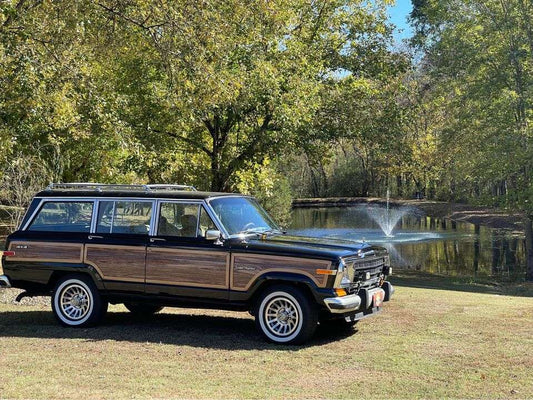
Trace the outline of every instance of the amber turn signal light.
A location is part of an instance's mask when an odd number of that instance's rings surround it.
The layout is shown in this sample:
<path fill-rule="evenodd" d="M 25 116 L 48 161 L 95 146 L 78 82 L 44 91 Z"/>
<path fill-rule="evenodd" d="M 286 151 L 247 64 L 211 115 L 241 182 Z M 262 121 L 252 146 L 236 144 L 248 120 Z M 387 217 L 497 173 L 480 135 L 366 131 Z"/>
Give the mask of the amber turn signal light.
<path fill-rule="evenodd" d="M 323 275 L 334 275 L 338 272 L 336 270 L 320 269 L 316 269 L 316 274 Z"/>
<path fill-rule="evenodd" d="M 345 289 L 337 288 L 336 290 L 335 288 L 336 295 L 340 297 L 348 295 L 347 294 L 347 293 Z"/>

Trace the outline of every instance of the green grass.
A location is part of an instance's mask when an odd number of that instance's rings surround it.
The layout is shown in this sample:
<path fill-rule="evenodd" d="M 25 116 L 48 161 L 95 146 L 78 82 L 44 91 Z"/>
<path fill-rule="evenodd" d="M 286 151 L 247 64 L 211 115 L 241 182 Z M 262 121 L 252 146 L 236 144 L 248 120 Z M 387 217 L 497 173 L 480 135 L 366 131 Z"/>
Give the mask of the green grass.
<path fill-rule="evenodd" d="M 477 277 L 467 276 L 453 276 L 439 275 L 420 271 L 395 269 L 394 274 L 390 280 L 396 285 L 432 289 L 436 289 L 503 295 L 533 297 L 533 283 L 525 282 L 517 282 L 511 278 L 498 280 L 488 276 L 481 276 Z"/>
<path fill-rule="evenodd" d="M 360 321 L 357 332 L 348 335 L 322 328 L 309 345 L 302 347 L 276 346 L 264 342 L 255 330 L 252 318 L 246 313 L 174 309 L 166 308 L 163 313 L 145 321 L 133 320 L 122 306 L 113 306 L 102 326 L 89 329 L 68 329 L 57 326 L 46 301 L 24 300 L 30 304 L 18 305 L 10 303 L 14 291 L 0 292 L 0 398 L 169 398 L 347 398 L 533 398 L 533 298 L 454 290 L 431 289 L 407 286 L 409 278 L 397 277 L 406 286 L 398 286 L 395 297 L 378 316 Z M 526 284 L 522 291 L 531 292 L 533 287 Z"/>

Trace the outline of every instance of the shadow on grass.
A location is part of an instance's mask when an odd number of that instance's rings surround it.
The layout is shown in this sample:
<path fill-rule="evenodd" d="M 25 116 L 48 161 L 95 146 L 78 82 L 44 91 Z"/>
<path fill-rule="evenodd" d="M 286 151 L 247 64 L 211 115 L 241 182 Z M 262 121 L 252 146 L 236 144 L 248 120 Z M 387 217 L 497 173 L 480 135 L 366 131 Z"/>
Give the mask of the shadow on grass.
<path fill-rule="evenodd" d="M 41 311 L 6 311 L 0 313 L 0 337 L 14 337 L 52 339 L 83 339 L 87 341 L 104 341 L 108 340 L 143 343 L 157 343 L 204 348 L 231 350 L 296 350 L 306 347 L 326 344 L 352 335 L 358 331 L 336 331 L 328 327 L 319 326 L 315 335 L 308 343 L 302 346 L 277 345 L 264 341 L 261 335 L 256 331 L 253 319 L 202 315 L 187 315 L 159 313 L 148 318 L 134 318 L 130 313 L 116 312 L 109 312 L 100 325 L 89 328 L 67 328 L 59 325 L 51 312 Z"/>
<path fill-rule="evenodd" d="M 396 275 L 391 276 L 389 280 L 396 286 L 400 286 L 429 289 L 459 291 L 475 293 L 492 294 L 526 297 L 533 297 L 533 282 L 501 282 L 494 279 L 486 278 L 454 277 L 442 276 L 416 271 L 401 271 Z"/>

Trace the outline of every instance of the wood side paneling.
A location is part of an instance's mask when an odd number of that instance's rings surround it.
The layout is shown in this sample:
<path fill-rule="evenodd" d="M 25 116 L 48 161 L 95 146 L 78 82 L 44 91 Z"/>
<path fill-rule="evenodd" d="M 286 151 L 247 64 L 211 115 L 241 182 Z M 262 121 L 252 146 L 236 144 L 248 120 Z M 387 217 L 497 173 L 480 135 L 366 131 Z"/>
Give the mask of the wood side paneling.
<path fill-rule="evenodd" d="M 309 277 L 316 283 L 318 287 L 325 287 L 327 280 L 327 276 L 317 274 L 315 269 L 329 269 L 331 265 L 330 261 L 291 257 L 274 256 L 255 254 L 236 254 L 233 259 L 232 268 L 232 280 L 231 289 L 238 290 L 247 290 L 258 277 L 267 272 L 286 272 L 302 274 Z"/>
<path fill-rule="evenodd" d="M 208 251 L 164 248 L 149 248 L 147 254 L 146 283 L 214 288 L 220 288 L 227 289 L 229 286 L 229 253 L 220 251 Z"/>
<path fill-rule="evenodd" d="M 138 245 L 131 246 L 105 245 L 91 244 L 85 246 L 85 251 L 84 262 L 93 266 L 96 268 L 104 280 L 119 280 L 133 282 L 144 282 L 145 278 L 145 267 L 146 247 Z"/>
<path fill-rule="evenodd" d="M 15 252 L 15 256 L 11 257 L 7 257 L 7 261 L 25 261 L 48 262 L 58 262 L 81 263 L 82 259 L 83 244 L 79 243 L 36 242 L 28 241 L 12 241 L 9 246 L 9 250 Z"/>

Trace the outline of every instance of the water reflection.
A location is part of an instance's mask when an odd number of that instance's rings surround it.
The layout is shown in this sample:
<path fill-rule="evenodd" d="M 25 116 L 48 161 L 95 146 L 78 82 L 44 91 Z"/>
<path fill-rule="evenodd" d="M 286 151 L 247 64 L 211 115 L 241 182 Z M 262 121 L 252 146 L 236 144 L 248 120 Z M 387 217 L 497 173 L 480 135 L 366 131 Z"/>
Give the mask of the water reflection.
<path fill-rule="evenodd" d="M 524 238 L 511 235 L 509 231 L 493 229 L 468 223 L 421 215 L 413 210 L 402 216 L 398 222 L 391 238 L 387 237 L 367 212 L 369 206 L 359 205 L 354 207 L 298 208 L 293 211 L 293 219 L 289 230 L 290 234 L 343 239 L 357 241 L 363 240 L 384 246 L 390 251 L 393 265 L 402 268 L 410 268 L 432 273 L 467 276 L 495 276 L 513 280 L 522 279 L 525 273 L 525 245 Z"/>
<path fill-rule="evenodd" d="M 366 204 L 352 207 L 298 208 L 293 210 L 292 223 L 288 231 L 292 234 L 319 237 L 333 238 L 357 241 L 363 240 L 386 247 L 390 253 L 393 266 L 408 269 L 415 269 L 431 273 L 462 276 L 492 276 L 513 280 L 522 280 L 525 275 L 525 238 L 511 235 L 508 231 L 493 229 L 477 225 L 421 215 L 414 210 L 410 210 L 400 218 L 393 232 L 393 237 L 386 237 L 377 224 L 368 214 Z M 0 225 L 0 245 L 3 250 L 5 236 L 10 230 Z"/>

